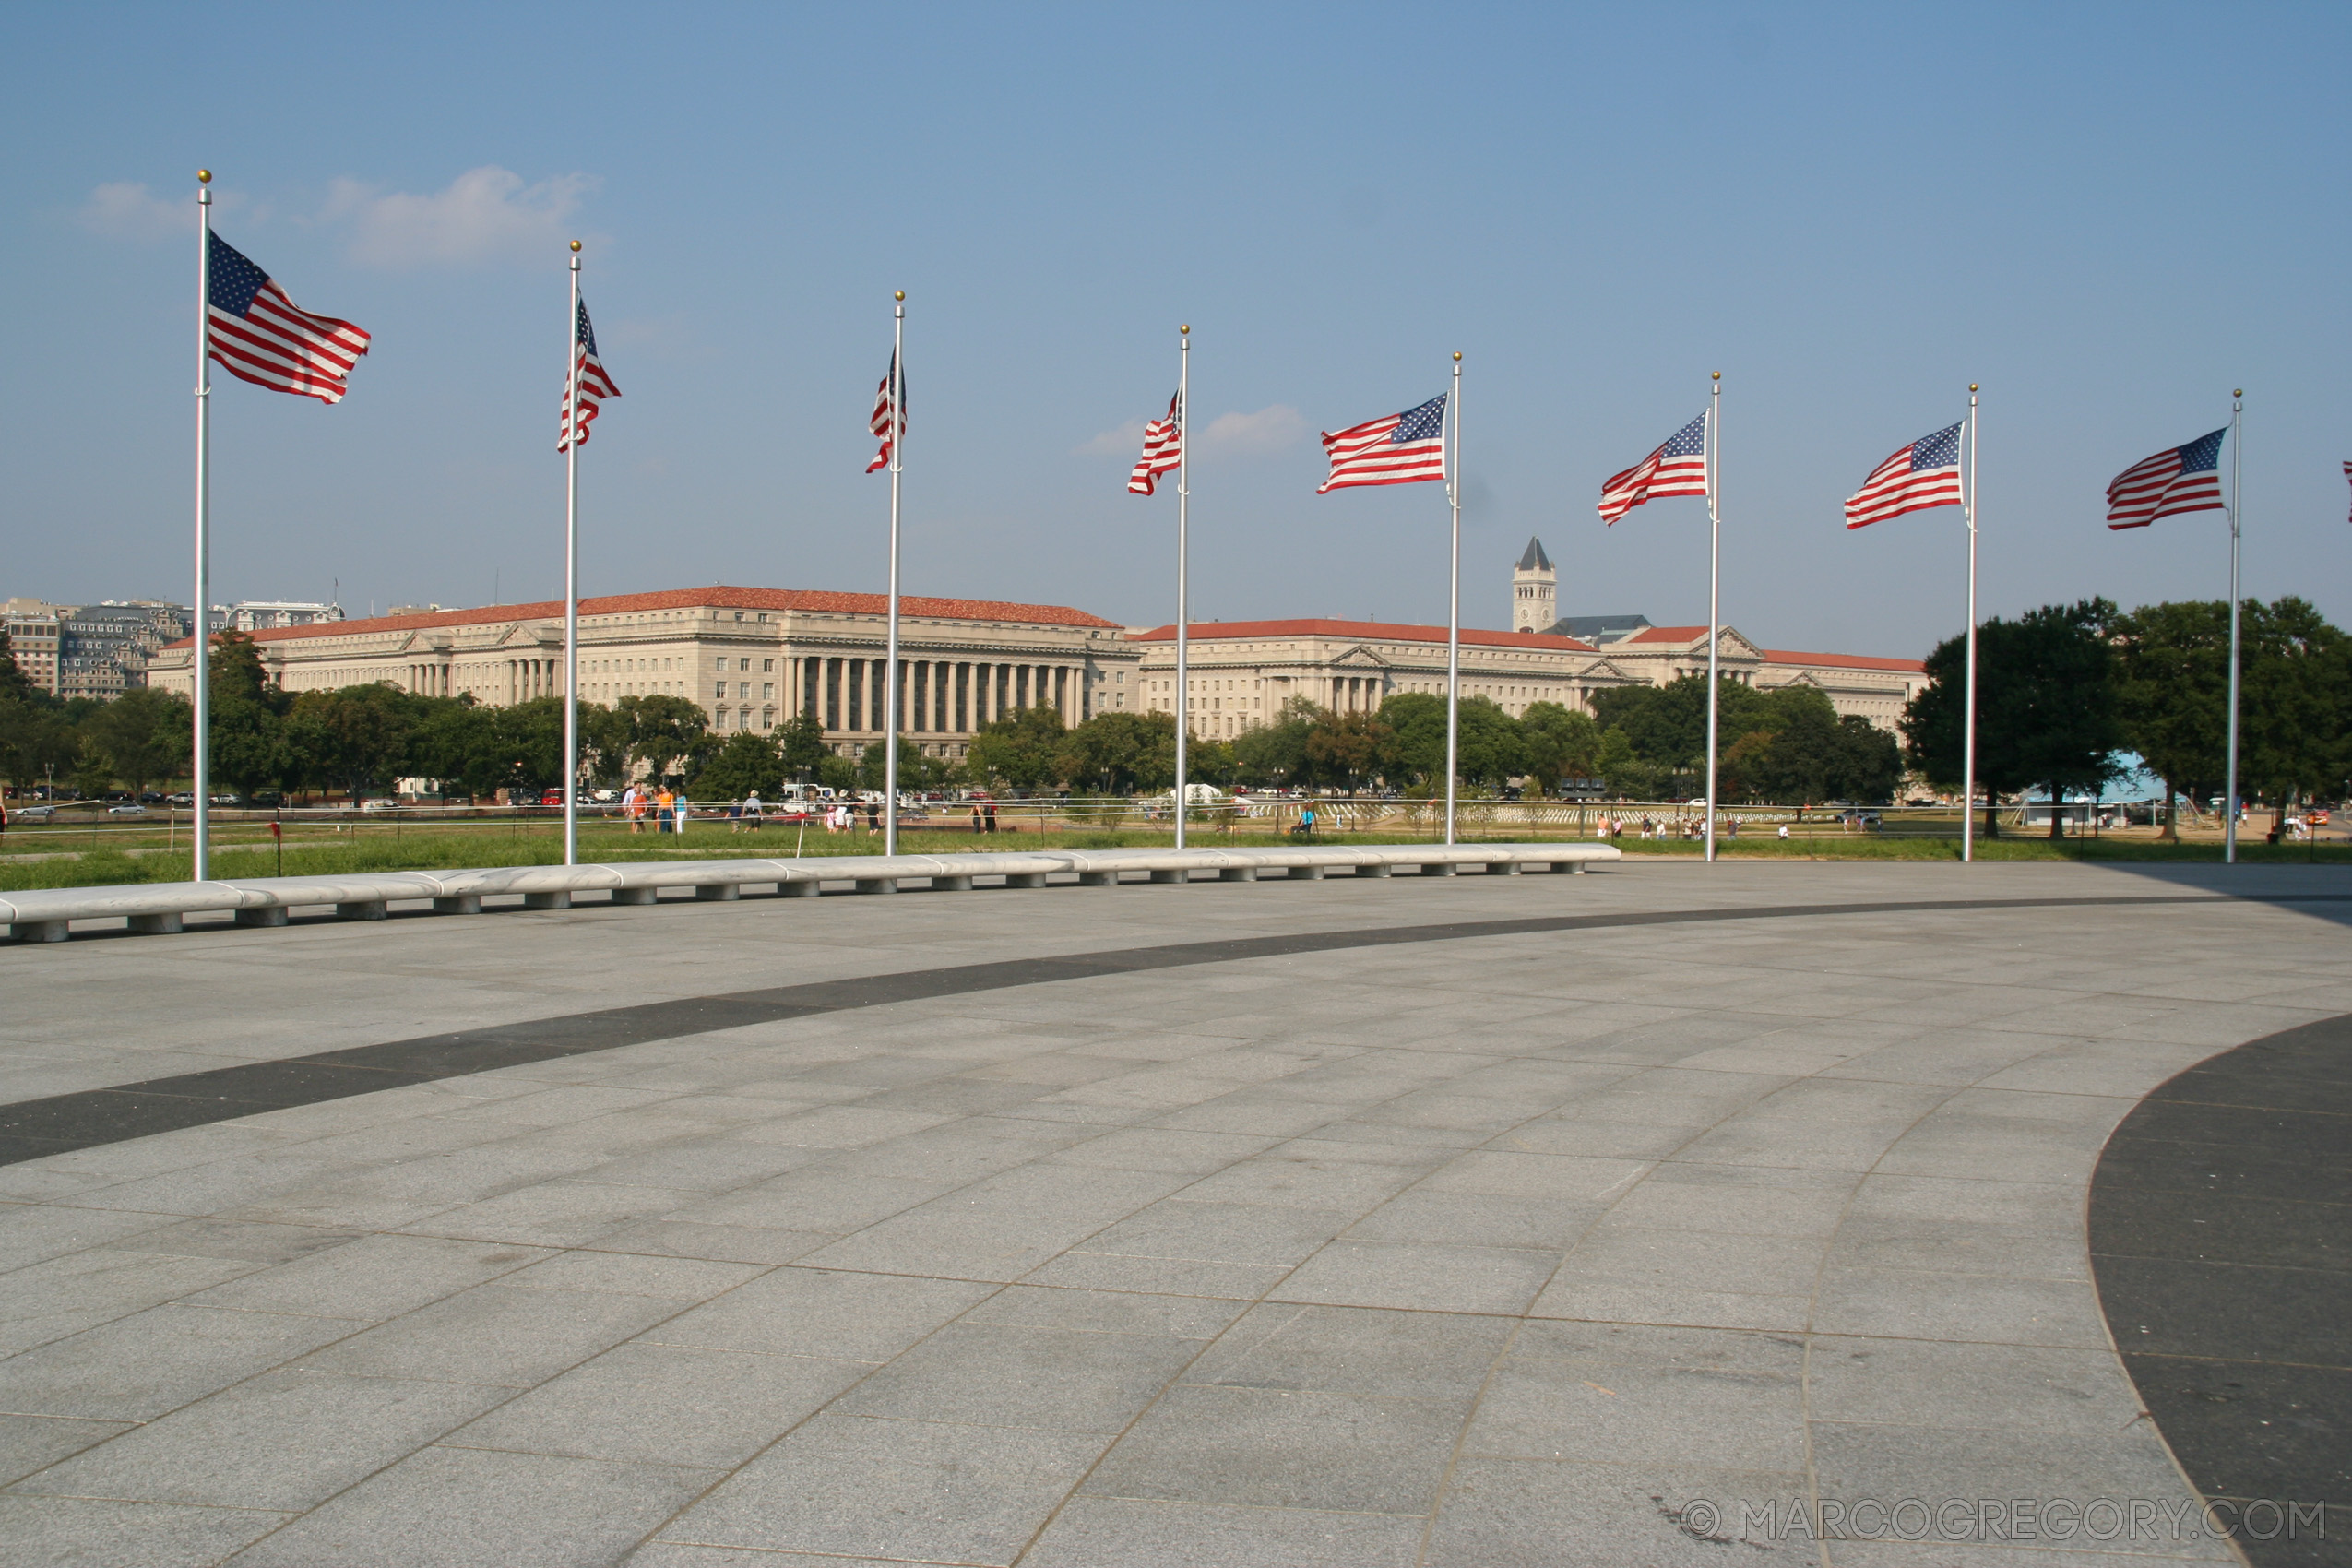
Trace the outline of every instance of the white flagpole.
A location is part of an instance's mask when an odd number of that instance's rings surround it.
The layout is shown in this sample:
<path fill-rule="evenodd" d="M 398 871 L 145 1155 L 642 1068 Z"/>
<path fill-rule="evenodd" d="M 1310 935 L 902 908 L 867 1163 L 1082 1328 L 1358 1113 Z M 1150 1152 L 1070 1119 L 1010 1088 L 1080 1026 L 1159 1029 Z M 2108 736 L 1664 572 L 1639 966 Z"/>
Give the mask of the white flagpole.
<path fill-rule="evenodd" d="M 1708 641 L 1705 801 L 1705 861 L 1712 863 L 1716 858 L 1716 837 L 1718 743 L 1719 552 L 1719 471 L 1720 451 L 1719 421 L 1720 371 L 1712 373 L 1711 398 L 1707 434 L 1711 458 L 1708 464 L 1707 494 L 1710 522 L 1710 604 Z"/>
<path fill-rule="evenodd" d="M 1460 445 L 1459 415 L 1462 355 L 1457 350 L 1454 355 L 1452 394 L 1446 410 L 1443 434 L 1450 437 L 1451 461 L 1447 466 L 1447 487 L 1452 517 L 1451 568 L 1449 600 L 1449 617 L 1445 818 L 1445 844 L 1450 847 L 1456 842 L 1456 788 L 1458 743 L 1460 522 Z"/>
<path fill-rule="evenodd" d="M 890 523 L 888 552 L 888 621 L 885 673 L 885 856 L 897 854 L 897 796 L 900 661 L 899 652 L 900 489 L 906 418 L 902 359 L 905 291 L 895 292 L 891 402 Z"/>
<path fill-rule="evenodd" d="M 578 706 L 574 695 L 577 689 L 577 485 L 579 445 L 579 398 L 584 346 L 579 330 L 581 242 L 570 241 L 570 312 L 567 323 L 567 394 L 565 406 L 566 498 L 564 585 L 564 668 L 563 694 L 564 701 L 564 847 L 565 866 L 577 864 Z"/>
<path fill-rule="evenodd" d="M 1978 436 L 1978 384 L 1971 384 L 1967 423 L 1968 467 L 1965 515 L 1968 529 L 1966 667 L 1965 684 L 1963 863 L 1973 861 L 1977 701 L 1977 648 L 1978 628 L 1977 596 L 1978 512 L 1977 457 Z"/>
<path fill-rule="evenodd" d="M 196 517 L 192 651 L 193 744 L 192 749 L 192 881 L 208 880 L 209 833 L 208 828 L 209 760 L 208 623 L 209 246 L 210 171 L 198 170 L 199 244 L 198 373 L 195 395 L 196 403 Z"/>
<path fill-rule="evenodd" d="M 1176 722 L 1174 849 L 1185 849 L 1188 809 L 1188 641 L 1189 600 L 1188 592 L 1189 404 L 1188 399 L 1189 324 L 1180 325 L 1180 388 L 1178 397 L 1179 483 L 1179 525 L 1177 577 L 1178 613 L 1176 623 Z"/>
<path fill-rule="evenodd" d="M 2230 434 L 2232 465 L 2231 499 L 2228 516 L 2230 529 L 2230 645 L 2228 680 L 2228 713 L 2225 839 L 2225 863 L 2236 863 L 2238 844 L 2241 605 L 2239 575 L 2240 512 L 2239 482 L 2242 456 L 2242 388 L 2233 389 L 2233 411 Z"/>

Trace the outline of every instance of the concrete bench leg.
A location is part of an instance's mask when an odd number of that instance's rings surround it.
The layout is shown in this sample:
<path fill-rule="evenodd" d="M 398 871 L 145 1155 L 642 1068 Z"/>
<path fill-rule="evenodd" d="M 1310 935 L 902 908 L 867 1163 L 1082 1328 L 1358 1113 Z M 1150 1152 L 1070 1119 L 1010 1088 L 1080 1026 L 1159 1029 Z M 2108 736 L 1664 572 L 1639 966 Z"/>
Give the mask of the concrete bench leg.
<path fill-rule="evenodd" d="M 612 904 L 626 906 L 651 906 L 657 902 L 658 888 L 648 887 L 625 887 L 613 889 L 609 897 Z"/>
<path fill-rule="evenodd" d="M 388 906 L 384 900 L 362 900 L 336 904 L 336 914 L 338 919 L 356 921 L 381 921 L 388 918 Z"/>
<path fill-rule="evenodd" d="M 274 928 L 287 926 L 289 920 L 288 910 L 282 907 L 240 909 L 234 911 L 234 922 L 238 927 Z"/>
<path fill-rule="evenodd" d="M 1004 885 L 1008 888 L 1022 888 L 1028 889 L 1042 888 L 1047 885 L 1047 874 L 1043 873 L 1007 873 L 1004 879 Z"/>
<path fill-rule="evenodd" d="M 741 898 L 741 885 L 735 884 L 698 885 L 695 889 L 695 897 L 697 901 L 735 901 Z"/>
<path fill-rule="evenodd" d="M 941 875 L 930 878 L 930 888 L 934 891 L 969 892 L 972 888 L 972 878 L 968 875 Z"/>
<path fill-rule="evenodd" d="M 1229 882 L 1254 882 L 1258 880 L 1258 867 L 1229 867 L 1220 869 L 1219 880 Z"/>
<path fill-rule="evenodd" d="M 19 921 L 13 923 L 10 929 L 17 941 L 28 943 L 51 943 L 66 941 L 68 936 L 68 921 L 62 920 L 49 921 Z"/>
<path fill-rule="evenodd" d="M 524 895 L 524 907 L 529 909 L 560 910 L 572 909 L 573 905 L 572 895 L 568 890 L 555 892 L 531 893 Z"/>
<path fill-rule="evenodd" d="M 183 917 L 180 913 L 132 915 L 127 921 L 129 931 L 142 934 L 179 934 L 184 931 Z"/>
<path fill-rule="evenodd" d="M 778 896 L 785 897 L 814 897 L 819 896 L 821 889 L 819 883 L 812 880 L 780 882 L 778 885 Z"/>
<path fill-rule="evenodd" d="M 1324 880 L 1326 873 L 1325 867 L 1318 865 L 1289 867 L 1287 877 L 1291 880 Z"/>
<path fill-rule="evenodd" d="M 1499 875 L 1517 875 L 1522 873 L 1522 867 L 1517 861 L 1499 861 L 1489 863 L 1484 869 L 1487 874 Z"/>
<path fill-rule="evenodd" d="M 1080 872 L 1078 878 L 1079 885 L 1085 886 L 1106 886 L 1116 885 L 1120 880 L 1118 873 L 1104 871 Z"/>
<path fill-rule="evenodd" d="M 1366 877 L 1385 879 L 1393 875 L 1394 867 L 1385 861 L 1374 864 L 1360 865 L 1355 868 L 1354 874 L 1359 877 Z"/>
<path fill-rule="evenodd" d="M 1574 874 L 1580 875 L 1586 874 L 1586 863 L 1581 861 L 1568 864 L 1565 869 Z"/>
<path fill-rule="evenodd" d="M 1451 862 L 1439 862 L 1423 865 L 1420 869 L 1420 874 L 1424 876 L 1452 877 L 1458 873 L 1456 865 Z"/>
<path fill-rule="evenodd" d="M 898 891 L 898 879 L 885 877 L 860 879 L 855 882 L 855 891 L 860 894 L 892 894 Z"/>
<path fill-rule="evenodd" d="M 1179 885 L 1188 883 L 1190 879 L 1190 872 L 1181 869 L 1171 870 L 1154 870 L 1149 873 L 1150 883 L 1158 885 Z"/>
<path fill-rule="evenodd" d="M 432 902 L 435 913 L 475 915 L 481 912 L 481 897 L 477 895 L 459 895 L 434 897 Z"/>

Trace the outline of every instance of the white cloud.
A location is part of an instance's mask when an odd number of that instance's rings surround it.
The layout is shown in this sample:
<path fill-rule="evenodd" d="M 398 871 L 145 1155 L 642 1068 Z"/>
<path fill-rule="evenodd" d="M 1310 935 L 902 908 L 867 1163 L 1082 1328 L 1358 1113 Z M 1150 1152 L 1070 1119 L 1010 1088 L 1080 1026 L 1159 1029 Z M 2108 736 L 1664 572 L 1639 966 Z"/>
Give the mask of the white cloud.
<path fill-rule="evenodd" d="M 571 234 L 568 225 L 586 195 L 597 187 L 594 177 L 573 172 L 528 185 L 522 177 L 500 167 L 485 166 L 464 172 L 441 192 L 425 195 L 386 191 L 346 177 L 334 181 L 325 212 L 327 220 L 353 225 L 350 253 L 355 261 L 392 267 L 541 258 L 559 254 Z"/>
<path fill-rule="evenodd" d="M 1122 455 L 1133 457 L 1140 453 L 1146 422 L 1139 418 L 1100 434 L 1074 450 L 1082 455 Z"/>
<path fill-rule="evenodd" d="M 1229 412 L 1218 416 L 1201 433 L 1200 446 L 1203 452 L 1218 451 L 1240 454 L 1265 454 L 1284 449 L 1302 440 L 1308 432 L 1306 422 L 1294 406 L 1276 404 L 1252 413 Z"/>
<path fill-rule="evenodd" d="M 147 242 L 192 237 L 197 221 L 194 191 L 175 201 L 155 196 L 145 183 L 112 182 L 96 186 L 77 215 L 79 222 L 90 232 L 112 238 Z M 233 214 L 252 220 L 265 215 L 235 192 L 217 191 L 215 197 L 215 215 Z"/>

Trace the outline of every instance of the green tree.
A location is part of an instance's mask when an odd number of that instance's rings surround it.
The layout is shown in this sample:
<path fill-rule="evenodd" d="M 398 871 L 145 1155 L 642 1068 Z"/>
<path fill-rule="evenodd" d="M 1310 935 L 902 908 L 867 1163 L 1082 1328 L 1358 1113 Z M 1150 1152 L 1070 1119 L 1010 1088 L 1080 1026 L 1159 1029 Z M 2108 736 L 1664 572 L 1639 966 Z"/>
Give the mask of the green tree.
<path fill-rule="evenodd" d="M 1309 730 L 1304 748 L 1315 780 L 1352 790 L 1387 770 L 1396 741 L 1396 732 L 1375 711 L 1321 715 Z"/>
<path fill-rule="evenodd" d="M 177 695 L 152 688 L 134 687 L 101 707 L 84 723 L 83 734 L 113 776 L 137 794 L 150 783 L 173 777 L 187 766 L 193 741 L 191 706 Z"/>
<path fill-rule="evenodd" d="M 439 780 L 445 793 L 460 793 L 474 799 L 498 789 L 507 777 L 506 760 L 497 732 L 494 710 L 480 706 L 469 694 L 451 698 L 429 698 L 411 740 L 410 765 L 419 775 Z"/>
<path fill-rule="evenodd" d="M 2242 608 L 2241 645 L 2240 788 L 2250 797 L 2267 800 L 2274 809 L 2273 834 L 2279 832 L 2287 806 L 2305 793 L 2335 795 L 2342 790 L 2352 763 L 2346 731 L 2352 727 L 2352 648 L 2343 632 L 2327 622 L 2308 601 L 2290 596 L 2265 604 L 2250 599 Z"/>
<path fill-rule="evenodd" d="M 626 783 L 633 766 L 632 738 L 626 718 L 612 707 L 586 700 L 579 702 L 577 721 L 582 761 L 589 781 L 599 788 L 616 789 Z"/>
<path fill-rule="evenodd" d="M 777 734 L 782 769 L 788 777 L 805 779 L 815 774 L 823 758 L 828 754 L 822 721 L 813 710 L 802 712 L 786 723 Z"/>
<path fill-rule="evenodd" d="M 901 737 L 898 747 L 897 789 L 899 794 L 922 793 L 942 789 L 954 770 L 947 759 L 927 754 L 920 744 Z M 884 742 L 870 742 L 860 755 L 856 771 L 857 789 L 881 793 L 888 759 Z"/>
<path fill-rule="evenodd" d="M 269 678 L 255 641 L 247 634 L 231 628 L 215 636 L 208 656 L 208 695 L 209 766 L 213 780 L 246 792 L 283 782 L 295 767 L 284 731 L 284 721 L 292 699 Z"/>
<path fill-rule="evenodd" d="M 785 772 L 774 740 L 748 731 L 733 731 L 695 778 L 695 790 L 707 799 L 736 801 L 756 792 L 771 802 L 780 796 Z"/>
<path fill-rule="evenodd" d="M 1428 693 L 1404 693 L 1386 697 L 1380 713 L 1394 734 L 1387 780 L 1401 787 L 1429 784 L 1442 791 L 1446 734 L 1446 698 Z"/>
<path fill-rule="evenodd" d="M 1063 745 L 1062 777 L 1103 794 L 1130 795 L 1173 787 L 1175 724 L 1171 713 L 1112 711 L 1097 714 L 1070 731 Z"/>
<path fill-rule="evenodd" d="M 1675 770 L 1663 765 L 1644 761 L 1623 730 L 1613 727 L 1604 730 L 1594 764 L 1596 774 L 1613 795 L 1634 800 L 1660 800 L 1671 793 Z"/>
<path fill-rule="evenodd" d="M 1555 702 L 1531 703 L 1519 719 L 1526 770 L 1546 795 L 1557 790 L 1562 778 L 1592 778 L 1598 777 L 1597 763 L 1602 739 L 1601 726 L 1590 716 Z"/>
<path fill-rule="evenodd" d="M 505 770 L 499 781 L 503 787 L 535 796 L 549 788 L 564 785 L 564 698 L 550 695 L 492 710 L 491 731 Z"/>
<path fill-rule="evenodd" d="M 2128 742 L 2117 706 L 2108 628 L 2119 618 L 2113 603 L 2095 598 L 2069 606 L 2042 606 L 2011 621 L 1991 617 L 1978 626 L 1977 779 L 1988 793 L 1986 833 L 1997 833 L 1992 801 L 2000 795 L 2043 784 L 2057 802 L 2066 790 L 2093 788 L 2117 776 L 2115 754 Z M 1955 786 L 1961 779 L 1966 659 L 1966 635 L 1941 643 L 1926 661 L 1929 684 L 1907 705 L 1902 725 L 1907 754 L 1914 768 L 1940 785 Z M 2061 833 L 2062 814 L 2051 813 L 2051 837 Z"/>
<path fill-rule="evenodd" d="M 671 775 L 678 764 L 694 751 L 695 743 L 707 732 L 706 711 L 695 701 L 673 694 L 627 695 L 617 700 L 616 708 L 625 717 L 633 757 L 645 766 L 656 782 Z"/>
<path fill-rule="evenodd" d="M 303 782 L 339 785 L 355 800 L 371 785 L 383 785 L 405 772 L 424 699 L 412 698 L 386 682 L 299 693 L 285 718 L 283 731 L 291 774 Z"/>
<path fill-rule="evenodd" d="M 2178 838 L 2178 798 L 2203 800 L 2222 791 L 2226 772 L 2227 710 L 2228 611 L 2227 600 L 2167 602 L 2140 608 L 2109 623 L 2119 716 L 2126 742 L 2166 786 L 2165 837 Z"/>
<path fill-rule="evenodd" d="M 973 776 L 1000 781 L 1008 787 L 1026 790 L 1061 781 L 1067 729 L 1058 710 L 1045 706 L 1016 710 L 980 728 L 971 742 L 967 763 Z"/>
<path fill-rule="evenodd" d="M 48 777 L 53 768 L 71 770 L 79 755 L 79 739 L 64 717 L 64 707 L 53 695 L 33 684 L 16 664 L 5 631 L 0 631 L 0 771 L 18 789 L 28 789 Z"/>
<path fill-rule="evenodd" d="M 1308 754 L 1308 738 L 1324 712 L 1304 696 L 1291 696 L 1269 721 L 1242 732 L 1232 743 L 1235 772 L 1240 779 L 1257 786 L 1272 788 L 1296 787 L 1310 781 L 1312 763 Z"/>
<path fill-rule="evenodd" d="M 1481 695 L 1464 700 L 1458 706 L 1457 767 L 1461 781 L 1474 788 L 1492 790 L 1526 771 L 1526 750 L 1518 723 L 1491 697 Z"/>

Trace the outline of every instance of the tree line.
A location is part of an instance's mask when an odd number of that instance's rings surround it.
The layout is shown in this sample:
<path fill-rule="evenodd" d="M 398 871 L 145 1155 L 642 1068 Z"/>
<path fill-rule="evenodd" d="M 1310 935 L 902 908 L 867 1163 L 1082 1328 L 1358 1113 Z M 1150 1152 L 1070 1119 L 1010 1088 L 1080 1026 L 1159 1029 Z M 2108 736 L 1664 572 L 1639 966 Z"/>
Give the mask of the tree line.
<path fill-rule="evenodd" d="M 2053 795 L 2096 793 L 2124 774 L 2121 758 L 2133 754 L 2165 784 L 2167 834 L 2177 834 L 2177 798 L 2209 801 L 2226 793 L 2230 609 L 2227 600 L 2158 603 L 2125 612 L 2103 598 L 1985 620 L 1978 627 L 1977 782 L 1996 797 L 2041 788 Z M 2249 803 L 2269 804 L 2277 817 L 2299 799 L 2343 800 L 2352 775 L 2352 641 L 2301 598 L 2241 602 L 2239 793 Z M 1959 788 L 1964 751 L 1966 635 L 1942 642 L 1926 660 L 1930 683 L 1908 706 L 1902 724 L 1908 764 L 1942 789 Z M 1989 806 L 1986 831 L 1998 831 Z"/>
<path fill-rule="evenodd" d="M 2120 776 L 2133 753 L 2177 794 L 2202 801 L 2224 790 L 2228 618 L 2226 601 L 2164 602 L 2130 612 L 2098 598 L 1979 624 L 1978 781 L 1992 794 L 2097 791 Z M 290 694 L 271 683 L 252 638 L 233 631 L 218 637 L 210 678 L 214 778 L 224 789 L 365 791 L 407 777 L 438 779 L 449 794 L 536 793 L 563 783 L 563 699 L 550 696 L 507 707 L 406 693 L 386 683 Z M 1927 685 L 1906 707 L 1897 739 L 1804 686 L 1763 693 L 1727 676 L 1718 688 L 1719 791 L 1724 802 L 1883 803 L 1911 773 L 1946 790 L 1959 785 L 1966 636 L 1954 636 L 1930 655 Z M 1601 691 L 1590 714 L 1539 701 L 1515 717 L 1484 696 L 1460 704 L 1458 776 L 1473 790 L 1525 779 L 1532 788 L 1654 800 L 1697 796 L 1705 779 L 1705 680 Z M 2352 761 L 2352 642 L 2299 598 L 2244 601 L 2241 790 L 2274 806 L 2344 795 Z M 684 696 L 647 695 L 579 705 L 583 781 L 597 788 L 653 777 L 709 799 L 776 794 L 788 780 L 878 790 L 884 783 L 884 746 L 837 755 L 814 715 L 802 714 L 771 733 L 709 731 L 704 709 Z M 1189 777 L 1212 785 L 1438 792 L 1443 787 L 1446 704 L 1435 694 L 1396 694 L 1373 712 L 1337 713 L 1295 697 L 1268 722 L 1230 740 L 1194 738 L 1189 749 Z M 1106 712 L 1072 726 L 1049 707 L 1013 712 L 976 732 L 965 758 L 951 761 L 901 742 L 898 787 L 919 791 L 967 785 L 1121 795 L 1164 791 L 1174 784 L 1175 728 L 1169 713 Z M 30 685 L 0 643 L 0 772 L 20 789 L 53 775 L 91 794 L 186 776 L 191 724 L 184 698 L 137 688 L 110 702 L 59 700 Z"/>

